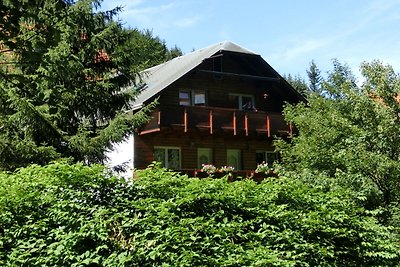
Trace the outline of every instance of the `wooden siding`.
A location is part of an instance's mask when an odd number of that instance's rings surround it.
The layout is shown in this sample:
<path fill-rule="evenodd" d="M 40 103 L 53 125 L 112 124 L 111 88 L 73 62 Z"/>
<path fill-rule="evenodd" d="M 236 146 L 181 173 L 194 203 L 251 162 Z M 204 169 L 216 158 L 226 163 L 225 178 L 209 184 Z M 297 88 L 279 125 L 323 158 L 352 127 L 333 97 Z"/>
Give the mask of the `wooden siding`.
<path fill-rule="evenodd" d="M 242 157 L 242 169 L 251 170 L 256 168 L 256 150 L 273 150 L 272 139 L 265 140 L 252 139 L 240 137 L 230 137 L 205 135 L 201 132 L 186 134 L 178 134 L 172 130 L 169 133 L 161 132 L 145 135 L 135 135 L 135 168 L 144 168 L 154 160 L 153 153 L 154 146 L 176 147 L 180 147 L 181 151 L 181 169 L 197 169 L 197 148 L 211 148 L 213 153 L 213 164 L 219 167 L 227 164 L 226 149 L 240 149 Z"/>
<path fill-rule="evenodd" d="M 206 92 L 207 106 L 227 108 L 238 108 L 237 103 L 229 100 L 229 94 L 237 94 L 250 95 L 254 96 L 255 105 L 258 110 L 267 111 L 281 112 L 284 101 L 278 97 L 270 94 L 277 85 L 272 82 L 264 82 L 242 79 L 235 77 L 227 77 L 215 78 L 212 74 L 202 73 L 191 73 L 164 90 L 160 96 L 159 103 L 167 105 L 179 105 L 179 90 L 203 90 Z"/>

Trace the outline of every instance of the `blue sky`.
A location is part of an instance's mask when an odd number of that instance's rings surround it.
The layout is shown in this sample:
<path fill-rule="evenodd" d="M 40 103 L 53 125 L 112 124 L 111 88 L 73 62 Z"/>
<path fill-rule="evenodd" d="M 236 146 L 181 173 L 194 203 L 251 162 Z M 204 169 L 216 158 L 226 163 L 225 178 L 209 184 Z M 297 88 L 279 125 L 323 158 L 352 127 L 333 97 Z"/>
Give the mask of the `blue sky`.
<path fill-rule="evenodd" d="M 126 27 L 152 30 L 153 34 L 164 40 L 169 48 L 176 45 L 185 53 L 225 40 L 229 40 L 259 54 L 274 68 L 281 74 L 299 75 L 305 78 L 310 61 L 314 60 L 323 73 L 331 69 L 333 57 L 349 65 L 358 77 L 359 63 L 376 59 L 393 66 L 398 73 L 400 69 L 400 0 L 394 0 L 291 0 L 180 0 L 105 0 L 102 5 L 102 10 L 118 6 L 124 7 L 119 17 Z"/>

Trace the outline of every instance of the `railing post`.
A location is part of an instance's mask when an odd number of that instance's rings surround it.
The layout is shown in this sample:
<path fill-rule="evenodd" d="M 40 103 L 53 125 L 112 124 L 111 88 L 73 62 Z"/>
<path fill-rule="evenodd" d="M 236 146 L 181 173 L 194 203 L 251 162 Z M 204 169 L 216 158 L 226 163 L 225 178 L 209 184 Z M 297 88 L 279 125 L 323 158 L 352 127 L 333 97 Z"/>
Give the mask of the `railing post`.
<path fill-rule="evenodd" d="M 289 134 L 292 138 L 292 122 L 289 122 Z"/>
<path fill-rule="evenodd" d="M 266 124 L 267 136 L 270 137 L 271 136 L 270 133 L 270 120 L 269 115 L 266 115 Z"/>
<path fill-rule="evenodd" d="M 213 113 L 211 109 L 209 115 L 210 130 L 210 134 L 213 134 Z"/>
<path fill-rule="evenodd" d="M 157 120 L 158 126 L 160 126 L 161 122 L 161 111 L 158 111 L 158 122 Z"/>
<path fill-rule="evenodd" d="M 246 111 L 245 116 L 245 131 L 247 137 L 248 135 L 248 115 Z"/>
<path fill-rule="evenodd" d="M 236 137 L 237 132 L 236 125 L 236 113 L 234 110 L 233 115 L 233 126 L 234 134 Z"/>
<path fill-rule="evenodd" d="M 187 130 L 187 110 L 185 106 L 184 111 L 184 131 L 186 134 Z"/>

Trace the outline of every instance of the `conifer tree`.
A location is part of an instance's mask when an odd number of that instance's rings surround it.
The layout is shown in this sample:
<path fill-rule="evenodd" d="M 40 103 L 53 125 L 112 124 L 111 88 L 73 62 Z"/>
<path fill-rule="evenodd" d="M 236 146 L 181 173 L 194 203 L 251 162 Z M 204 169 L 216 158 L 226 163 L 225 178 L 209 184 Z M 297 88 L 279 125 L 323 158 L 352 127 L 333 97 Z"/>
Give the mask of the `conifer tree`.
<path fill-rule="evenodd" d="M 314 61 L 313 59 L 310 64 L 309 68 L 307 71 L 307 73 L 309 81 L 309 88 L 310 92 L 319 94 L 323 93 L 321 91 L 321 86 L 322 78 L 320 74 L 320 71 Z"/>
<path fill-rule="evenodd" d="M 164 43 L 148 34 L 142 34 L 136 30 L 126 30 L 113 18 L 121 10 L 117 8 L 109 11 L 99 11 L 101 1 L 91 0 L 54 0 L 32 1 L 16 0 L 18 1 L 1 1 L 0 7 L 0 169 L 12 169 L 32 163 L 45 164 L 52 160 L 64 157 L 88 163 L 105 161 L 105 152 L 112 147 L 112 143 L 121 141 L 146 119 L 144 111 L 133 116 L 125 113 L 135 95 L 135 91 L 125 89 L 135 84 L 140 70 L 167 57 L 168 53 Z M 153 58 L 145 58 L 144 53 L 153 51 Z M 157 49 L 150 48 L 151 45 L 158 45 Z"/>

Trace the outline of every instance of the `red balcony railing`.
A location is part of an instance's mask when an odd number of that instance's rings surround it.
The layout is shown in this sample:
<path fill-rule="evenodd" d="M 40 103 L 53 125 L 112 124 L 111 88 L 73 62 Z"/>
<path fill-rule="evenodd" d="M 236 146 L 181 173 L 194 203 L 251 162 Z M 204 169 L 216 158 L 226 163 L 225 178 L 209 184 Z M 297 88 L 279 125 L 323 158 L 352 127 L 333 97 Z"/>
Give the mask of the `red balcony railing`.
<path fill-rule="evenodd" d="M 285 122 L 282 113 L 268 113 L 261 111 L 248 111 L 213 107 L 195 106 L 170 106 L 158 109 L 152 113 L 150 121 L 141 129 L 140 134 L 145 134 L 161 130 L 162 127 L 181 127 L 185 133 L 192 129 L 203 129 L 207 131 L 211 134 L 222 131 L 227 132 L 231 132 L 235 135 L 241 134 L 248 135 L 254 133 L 264 134 L 268 137 L 275 135 L 292 135 L 292 127 Z"/>

